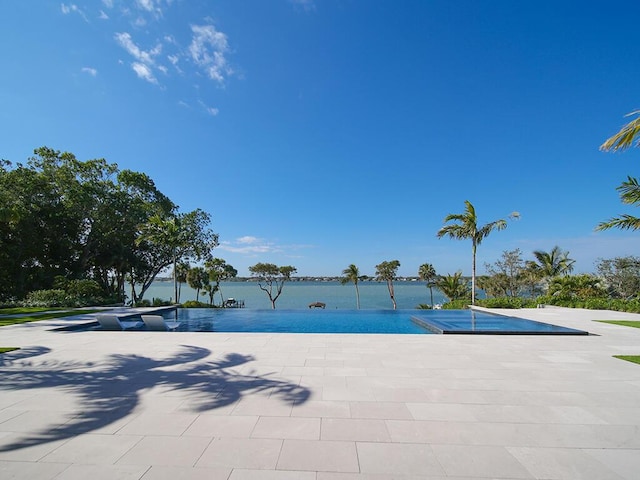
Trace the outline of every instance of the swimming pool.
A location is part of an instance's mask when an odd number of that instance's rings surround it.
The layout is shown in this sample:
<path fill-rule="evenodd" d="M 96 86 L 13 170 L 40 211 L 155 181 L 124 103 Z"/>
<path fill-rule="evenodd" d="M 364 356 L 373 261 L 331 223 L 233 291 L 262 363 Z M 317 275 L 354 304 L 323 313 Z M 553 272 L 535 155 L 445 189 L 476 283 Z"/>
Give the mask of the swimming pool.
<path fill-rule="evenodd" d="M 179 309 L 174 312 L 164 312 L 165 318 L 182 322 L 177 331 L 204 332 L 270 332 L 293 333 L 355 333 L 378 334 L 449 334 L 454 333 L 477 334 L 544 334 L 585 335 L 587 332 L 534 321 L 470 310 L 279 310 L 222 309 Z"/>

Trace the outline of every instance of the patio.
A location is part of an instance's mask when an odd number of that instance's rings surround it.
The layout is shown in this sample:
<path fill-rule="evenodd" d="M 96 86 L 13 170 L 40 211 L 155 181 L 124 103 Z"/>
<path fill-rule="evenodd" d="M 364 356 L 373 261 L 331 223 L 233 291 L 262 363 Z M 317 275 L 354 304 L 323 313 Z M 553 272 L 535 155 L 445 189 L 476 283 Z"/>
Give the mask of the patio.
<path fill-rule="evenodd" d="M 598 323 L 591 320 L 640 319 L 640 315 L 611 312 L 548 308 L 512 311 L 515 316 L 591 331 L 593 335 L 578 337 L 529 336 L 258 334 L 148 332 L 52 332 L 50 328 L 74 321 L 65 319 L 0 328 L 3 346 L 21 346 L 21 350 L 0 356 L 0 478 L 49 479 L 269 479 L 333 480 L 440 479 L 637 479 L 640 468 L 640 366 L 611 357 L 616 354 L 640 354 L 640 329 Z"/>

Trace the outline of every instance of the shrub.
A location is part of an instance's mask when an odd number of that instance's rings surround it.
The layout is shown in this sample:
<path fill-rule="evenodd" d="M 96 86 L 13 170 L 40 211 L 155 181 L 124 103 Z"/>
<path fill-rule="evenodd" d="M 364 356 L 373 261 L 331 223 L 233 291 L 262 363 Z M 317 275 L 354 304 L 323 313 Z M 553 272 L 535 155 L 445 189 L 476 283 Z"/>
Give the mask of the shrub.
<path fill-rule="evenodd" d="M 468 299 L 457 299 L 459 300 L 454 300 L 447 302 L 442 305 L 442 309 L 467 309 L 469 308 L 470 300 Z"/>
<path fill-rule="evenodd" d="M 163 306 L 167 306 L 171 305 L 171 302 L 168 301 L 160 298 L 156 298 L 154 297 L 152 301 L 152 306 L 156 307 Z"/>
<path fill-rule="evenodd" d="M 193 300 L 189 300 L 191 301 L 184 302 L 182 305 L 183 308 L 215 308 L 213 307 L 207 303 L 197 301 Z"/>
<path fill-rule="evenodd" d="M 23 306 L 30 307 L 54 307 L 67 306 L 67 300 L 66 291 L 59 289 L 51 289 L 49 290 L 38 290 L 30 292 L 23 303 Z"/>
<path fill-rule="evenodd" d="M 427 310 L 432 309 L 431 305 L 427 304 L 419 304 L 416 308 L 416 309 L 420 309 Z"/>

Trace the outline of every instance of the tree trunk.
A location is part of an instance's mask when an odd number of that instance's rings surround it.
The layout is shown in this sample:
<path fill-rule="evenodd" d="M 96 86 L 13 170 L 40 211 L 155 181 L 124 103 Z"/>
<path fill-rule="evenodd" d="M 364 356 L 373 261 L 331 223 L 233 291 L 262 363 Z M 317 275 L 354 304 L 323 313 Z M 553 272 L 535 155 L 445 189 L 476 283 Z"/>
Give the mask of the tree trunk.
<path fill-rule="evenodd" d="M 360 309 L 360 305 L 359 290 L 357 282 L 355 285 L 357 300 L 357 308 L 358 310 Z"/>
<path fill-rule="evenodd" d="M 476 250 L 477 250 L 475 242 L 474 242 L 472 246 L 472 299 L 471 301 L 472 305 L 475 305 L 475 291 L 476 269 Z"/>

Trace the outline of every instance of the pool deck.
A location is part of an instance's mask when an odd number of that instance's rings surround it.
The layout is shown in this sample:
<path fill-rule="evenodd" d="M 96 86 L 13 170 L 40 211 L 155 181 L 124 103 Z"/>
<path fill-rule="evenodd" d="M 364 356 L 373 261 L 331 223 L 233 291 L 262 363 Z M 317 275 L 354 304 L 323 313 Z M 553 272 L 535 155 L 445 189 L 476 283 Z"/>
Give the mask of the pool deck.
<path fill-rule="evenodd" d="M 589 331 L 589 336 L 402 335 L 145 332 L 54 332 L 50 329 L 88 318 L 52 320 L 0 328 L 0 345 L 22 347 L 17 351 L 0 356 L 0 479 L 76 479 L 375 480 L 566 479 L 607 480 L 640 478 L 640 365 L 611 357 L 618 354 L 640 355 L 640 329 L 599 323 L 591 320 L 640 320 L 640 315 L 602 311 L 545 308 L 514 310 L 511 315 Z"/>

